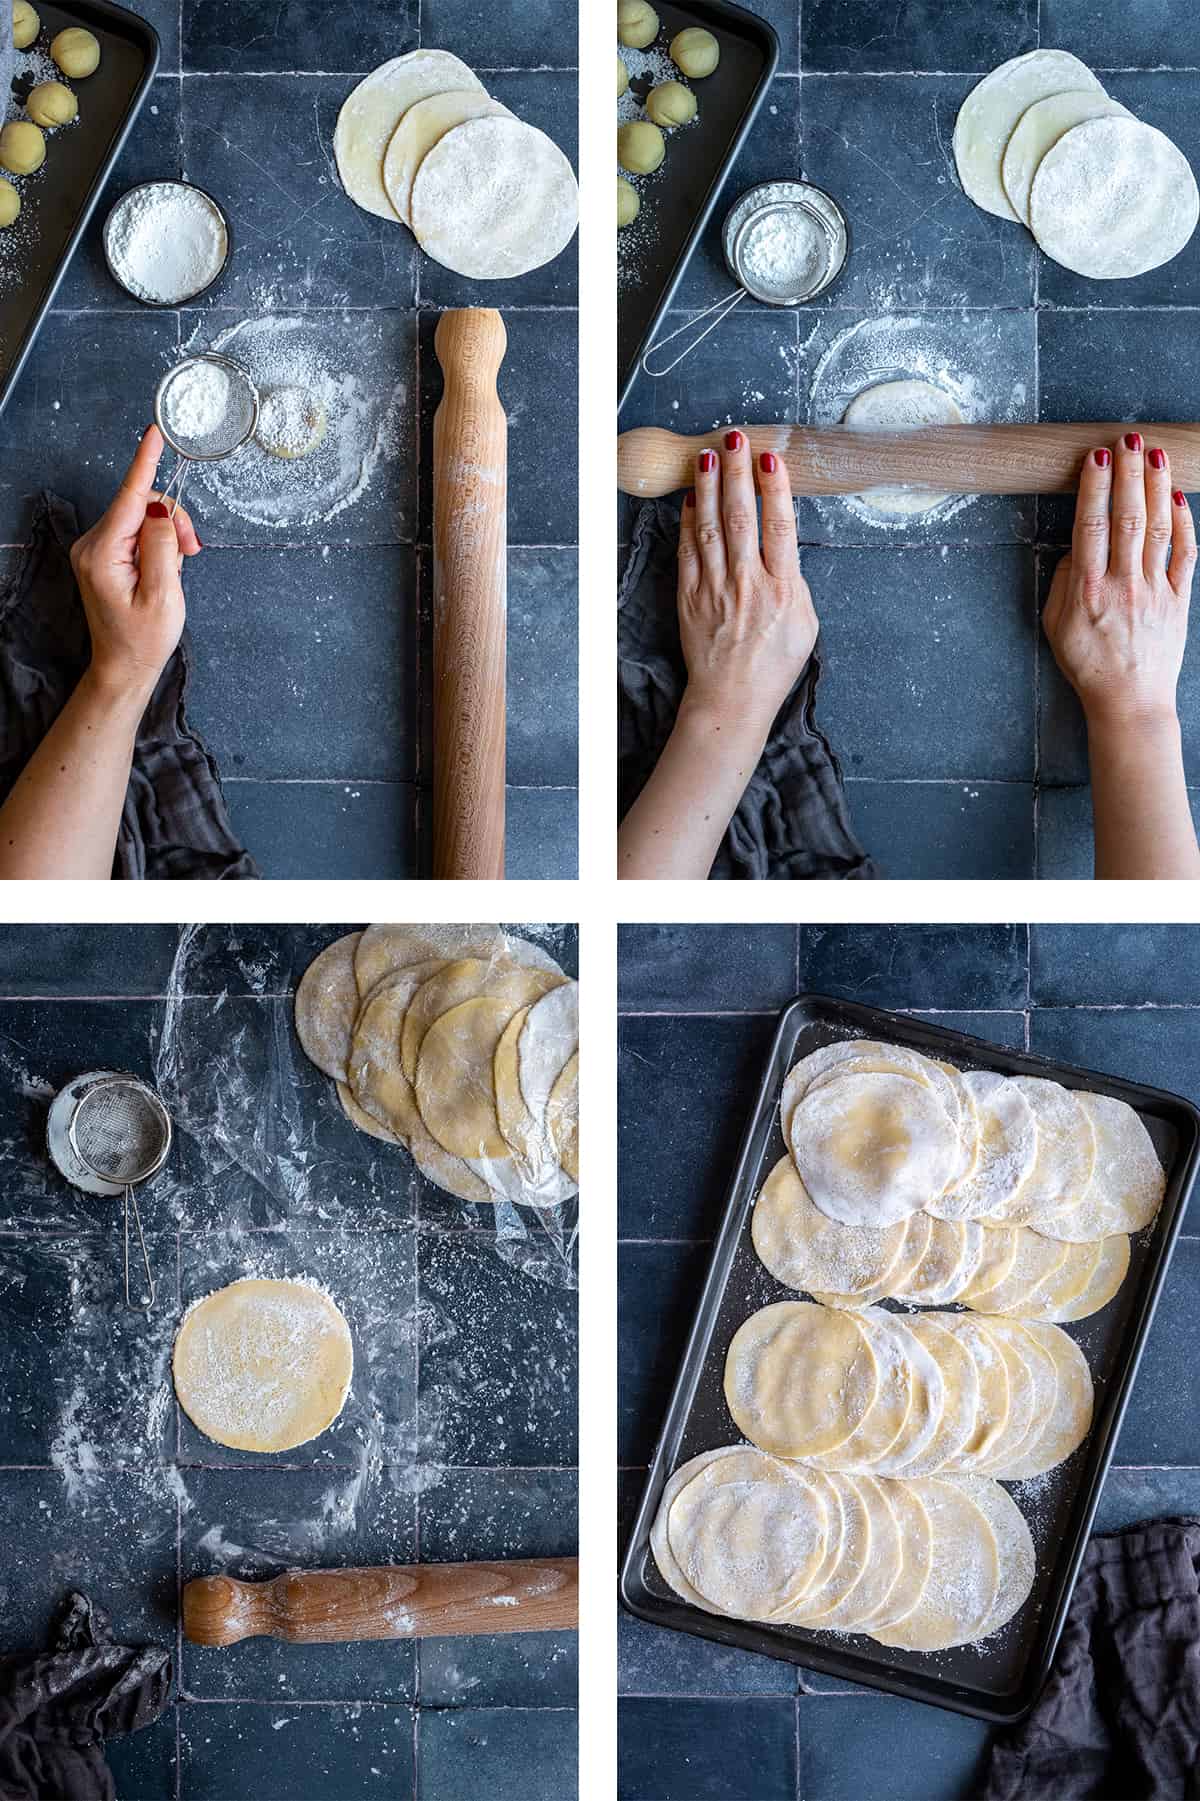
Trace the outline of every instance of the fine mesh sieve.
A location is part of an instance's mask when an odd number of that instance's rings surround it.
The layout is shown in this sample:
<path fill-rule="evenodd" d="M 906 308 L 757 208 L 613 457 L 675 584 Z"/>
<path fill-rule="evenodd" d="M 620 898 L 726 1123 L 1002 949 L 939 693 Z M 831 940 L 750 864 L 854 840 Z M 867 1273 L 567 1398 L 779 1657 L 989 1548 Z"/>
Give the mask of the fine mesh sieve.
<path fill-rule="evenodd" d="M 215 351 L 204 351 L 181 361 L 165 374 L 154 395 L 154 419 L 164 438 L 181 459 L 163 494 L 173 499 L 173 510 L 179 503 L 188 467 L 194 462 L 219 461 L 231 455 L 252 437 L 258 422 L 260 403 L 259 392 L 248 370 L 232 358 Z"/>
<path fill-rule="evenodd" d="M 116 1074 L 100 1077 L 80 1094 L 69 1117 L 67 1136 L 71 1149 L 87 1173 L 104 1183 L 124 1190 L 124 1274 L 126 1306 L 134 1306 L 130 1291 L 129 1233 L 131 1214 L 136 1228 L 147 1280 L 146 1308 L 154 1306 L 155 1287 L 133 1185 L 148 1179 L 161 1169 L 171 1149 L 172 1129 L 169 1114 L 155 1091 L 134 1077 Z"/>

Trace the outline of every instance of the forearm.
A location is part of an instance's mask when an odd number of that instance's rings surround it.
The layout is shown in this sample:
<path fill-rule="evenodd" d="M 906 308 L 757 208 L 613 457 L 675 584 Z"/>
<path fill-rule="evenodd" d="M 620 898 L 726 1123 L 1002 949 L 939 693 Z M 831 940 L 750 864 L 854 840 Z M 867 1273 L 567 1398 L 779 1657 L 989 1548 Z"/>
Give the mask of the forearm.
<path fill-rule="evenodd" d="M 110 879 L 138 725 L 149 696 L 139 687 L 108 685 L 88 670 L 0 810 L 0 879 Z"/>
<path fill-rule="evenodd" d="M 1095 875 L 1097 879 L 1200 879 L 1200 855 L 1190 809 L 1183 764 L 1181 732 L 1174 714 L 1140 723 L 1089 718 L 1088 735 L 1093 800 L 1095 843 Z"/>
<path fill-rule="evenodd" d="M 728 824 L 738 806 L 764 748 L 767 730 L 754 721 L 721 720 L 708 710 L 690 705 L 686 696 L 677 721 L 653 775 L 621 825 L 618 840 L 618 875 L 624 879 L 707 879 Z"/>

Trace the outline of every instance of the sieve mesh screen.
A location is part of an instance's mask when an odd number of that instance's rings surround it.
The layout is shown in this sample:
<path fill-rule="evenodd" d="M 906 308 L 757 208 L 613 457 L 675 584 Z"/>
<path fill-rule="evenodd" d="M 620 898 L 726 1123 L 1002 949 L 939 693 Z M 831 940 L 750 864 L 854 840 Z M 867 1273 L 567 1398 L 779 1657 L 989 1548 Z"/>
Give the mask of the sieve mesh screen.
<path fill-rule="evenodd" d="M 90 1091 L 80 1101 L 72 1123 L 71 1136 L 80 1158 L 97 1177 L 116 1183 L 135 1183 L 154 1173 L 165 1155 L 170 1136 L 166 1113 L 156 1097 L 136 1083 L 106 1083 Z"/>

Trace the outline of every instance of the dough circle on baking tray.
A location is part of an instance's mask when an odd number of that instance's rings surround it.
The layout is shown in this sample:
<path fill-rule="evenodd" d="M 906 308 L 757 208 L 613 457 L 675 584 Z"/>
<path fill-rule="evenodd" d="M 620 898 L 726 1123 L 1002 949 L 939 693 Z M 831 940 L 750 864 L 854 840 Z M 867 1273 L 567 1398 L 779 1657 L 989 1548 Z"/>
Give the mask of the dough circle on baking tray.
<path fill-rule="evenodd" d="M 341 1413 L 353 1374 L 353 1346 L 347 1321 L 332 1300 L 319 1289 L 303 1281 L 247 1278 L 209 1294 L 187 1312 L 176 1337 L 172 1361 L 176 1395 L 186 1414 L 207 1437 L 232 1448 L 257 1452 L 281 1452 L 308 1442 L 323 1433 Z"/>
<path fill-rule="evenodd" d="M 1089 120 L 1066 133 L 1043 158 L 1032 183 L 1029 224 L 1042 251 L 1065 268 L 1093 280 L 1127 279 L 1155 269 L 1173 259 L 1191 239 L 1200 215 L 1200 193 L 1187 158 L 1161 131 L 1131 117 L 1111 116 Z"/>
<path fill-rule="evenodd" d="M 480 117 L 448 131 L 424 158 L 413 180 L 410 203 L 412 229 L 423 250 L 442 265 L 462 275 L 481 280 L 514 278 L 553 260 L 569 243 L 578 225 L 578 188 L 568 157 L 545 133 L 513 117 Z"/>
<path fill-rule="evenodd" d="M 958 174 L 965 192 L 978 206 L 1000 218 L 1016 221 L 1018 217 L 1003 186 L 1002 157 L 1019 119 L 1032 104 L 1052 93 L 1087 89 L 1103 92 L 1102 85 L 1082 61 L 1067 52 L 1040 48 L 1010 60 L 988 74 L 970 92 L 959 111 L 954 132 L 953 147 Z"/>
<path fill-rule="evenodd" d="M 725 1366 L 725 1394 L 730 1413 L 741 1431 L 762 1449 L 797 1460 L 833 1449 L 850 1437 L 874 1403 L 878 1385 L 878 1369 L 871 1345 L 852 1315 L 802 1301 L 777 1303 L 759 1311 L 743 1323 L 731 1342 Z"/>
<path fill-rule="evenodd" d="M 797 1167 L 817 1207 L 831 1218 L 849 1224 L 885 1227 L 920 1209 L 929 1192 L 939 1192 L 953 1176 L 962 1149 L 958 1131 L 938 1096 L 921 1082 L 905 1075 L 849 1074 L 839 1079 L 833 1071 L 827 1079 L 814 1083 L 792 1112 L 789 1142 Z"/>
<path fill-rule="evenodd" d="M 383 184 L 383 161 L 388 144 L 407 108 L 432 95 L 449 90 L 483 89 L 473 71 L 455 55 L 439 50 L 418 50 L 388 61 L 366 76 L 350 93 L 340 111 L 334 135 L 334 153 L 344 190 L 356 204 L 379 217 L 394 221 L 399 218 Z"/>

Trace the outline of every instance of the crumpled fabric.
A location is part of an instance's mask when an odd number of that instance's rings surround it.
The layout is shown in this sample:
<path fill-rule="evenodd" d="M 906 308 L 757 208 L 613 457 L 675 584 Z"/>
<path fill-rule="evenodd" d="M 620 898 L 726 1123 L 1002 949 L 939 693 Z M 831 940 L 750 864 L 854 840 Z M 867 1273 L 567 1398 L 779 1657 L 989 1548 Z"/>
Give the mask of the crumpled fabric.
<path fill-rule="evenodd" d="M 113 877 L 137 880 L 255 879 L 259 871 L 232 831 L 215 760 L 187 723 L 184 706 L 190 669 L 187 633 L 164 670 L 139 727 L 114 860 Z M 90 661 L 90 636 L 68 555 L 79 529 L 74 507 L 58 496 L 44 492 L 34 509 L 32 545 L 0 593 L 0 804 L 5 799 L 70 696 Z"/>
<path fill-rule="evenodd" d="M 727 831 L 711 872 L 711 879 L 872 879 L 879 873 L 852 830 L 840 766 L 815 720 L 815 698 L 821 670 L 820 641 L 776 718 L 764 752 Z M 624 817 L 649 779 L 674 724 L 687 678 L 677 623 L 676 576 L 680 507 L 671 501 L 655 500 L 641 504 L 618 596 L 619 705 L 619 813 Z"/>
<path fill-rule="evenodd" d="M 1195 1801 L 1200 1795 L 1200 1518 L 1154 1520 L 1089 1542 L 1051 1675 L 1033 1711 L 1021 1725 L 1002 1734 L 994 1743 L 982 1801 Z"/>
<path fill-rule="evenodd" d="M 107 1614 L 81 1593 L 70 1594 L 49 1651 L 21 1658 L 5 1658 L 0 1669 L 0 1801 L 116 1801 L 116 1787 L 104 1756 L 104 1740 L 152 1726 L 172 1700 L 172 1661 L 169 1652 L 151 1645 L 137 1650 L 114 1643 Z"/>

